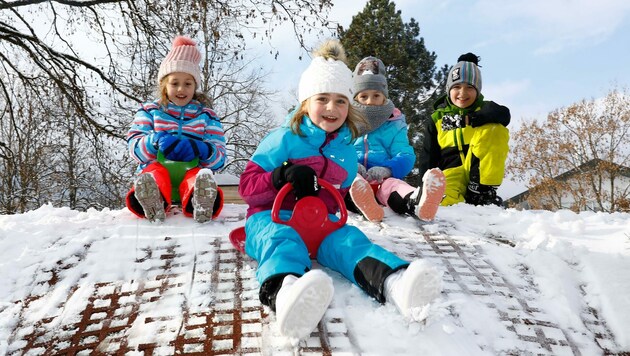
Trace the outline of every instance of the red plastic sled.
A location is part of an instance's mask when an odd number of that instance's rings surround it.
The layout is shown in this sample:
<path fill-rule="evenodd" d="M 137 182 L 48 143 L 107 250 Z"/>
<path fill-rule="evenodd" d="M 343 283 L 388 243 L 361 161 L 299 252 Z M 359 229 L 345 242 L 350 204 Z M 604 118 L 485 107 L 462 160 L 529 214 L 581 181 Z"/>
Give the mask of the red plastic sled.
<path fill-rule="evenodd" d="M 319 197 L 309 196 L 300 199 L 295 205 L 292 216 L 287 221 L 280 218 L 280 208 L 285 197 L 293 188 L 291 184 L 287 183 L 279 192 L 274 201 L 271 214 L 273 222 L 287 225 L 293 227 L 302 238 L 306 245 L 312 259 L 316 258 L 317 251 L 324 238 L 334 231 L 346 224 L 348 215 L 345 205 L 341 196 L 335 187 L 328 182 L 322 179 L 318 179 L 320 186 L 331 193 L 340 208 L 340 219 L 334 222 L 329 219 L 328 212 L 325 204 Z M 241 252 L 244 252 L 244 248 L 246 236 L 244 227 L 239 227 L 230 233 L 229 238 L 234 247 Z"/>

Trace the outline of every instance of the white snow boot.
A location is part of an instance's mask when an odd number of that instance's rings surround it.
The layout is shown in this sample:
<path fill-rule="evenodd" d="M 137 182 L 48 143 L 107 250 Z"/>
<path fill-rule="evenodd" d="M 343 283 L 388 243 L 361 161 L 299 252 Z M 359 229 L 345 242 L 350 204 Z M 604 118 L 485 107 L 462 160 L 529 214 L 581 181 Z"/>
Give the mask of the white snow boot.
<path fill-rule="evenodd" d="M 435 266 L 424 260 L 415 260 L 405 269 L 400 270 L 387 277 L 385 281 L 385 296 L 387 301 L 394 304 L 403 316 L 411 318 L 413 309 L 422 307 L 428 304 L 440 295 L 442 288 L 442 273 Z"/>
<path fill-rule="evenodd" d="M 164 202 L 156 181 L 150 173 L 143 173 L 134 181 L 134 195 L 143 209 L 145 217 L 150 221 L 165 221 L 165 213 Z"/>
<path fill-rule="evenodd" d="M 193 217 L 195 221 L 202 223 L 211 220 L 213 215 L 215 200 L 217 196 L 217 185 L 213 173 L 210 169 L 201 169 L 198 173 L 195 179 L 192 201 L 193 209 Z"/>
<path fill-rule="evenodd" d="M 301 339 L 309 335 L 315 328 L 322 318 L 332 300 L 334 290 L 331 278 L 320 270 L 311 270 L 299 278 L 289 275 L 284 278 L 282 285 L 276 296 L 276 319 L 281 333 L 286 336 L 293 338 Z"/>

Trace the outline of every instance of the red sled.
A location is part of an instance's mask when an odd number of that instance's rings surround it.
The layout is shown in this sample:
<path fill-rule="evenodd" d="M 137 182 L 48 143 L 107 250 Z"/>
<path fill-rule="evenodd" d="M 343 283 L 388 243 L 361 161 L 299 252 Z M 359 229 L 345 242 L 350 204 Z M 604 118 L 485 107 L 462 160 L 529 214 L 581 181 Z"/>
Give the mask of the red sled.
<path fill-rule="evenodd" d="M 302 238 L 309 252 L 309 256 L 315 260 L 318 248 L 325 237 L 346 224 L 348 216 L 344 201 L 337 189 L 330 183 L 322 179 L 318 179 L 318 184 L 332 195 L 340 209 L 340 217 L 338 221 L 334 222 L 329 219 L 328 211 L 326 205 L 319 197 L 313 196 L 308 196 L 301 199 L 295 204 L 291 217 L 287 220 L 280 219 L 280 208 L 286 196 L 293 188 L 291 184 L 287 183 L 279 192 L 274 201 L 271 214 L 273 222 L 287 225 L 292 227 Z M 229 238 L 233 246 L 244 254 L 244 249 L 246 236 L 244 227 L 240 227 L 235 229 L 230 233 Z"/>

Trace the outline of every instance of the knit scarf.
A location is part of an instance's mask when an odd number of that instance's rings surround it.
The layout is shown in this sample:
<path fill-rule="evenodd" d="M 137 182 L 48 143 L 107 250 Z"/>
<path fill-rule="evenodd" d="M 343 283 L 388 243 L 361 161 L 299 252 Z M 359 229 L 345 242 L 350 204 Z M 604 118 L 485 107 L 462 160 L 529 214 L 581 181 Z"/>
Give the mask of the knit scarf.
<path fill-rule="evenodd" d="M 364 105 L 354 101 L 353 105 L 357 110 L 361 112 L 366 119 L 370 127 L 366 127 L 363 125 L 359 125 L 359 136 L 365 135 L 377 129 L 386 121 L 390 118 L 395 108 L 395 107 L 392 101 L 388 99 L 383 105 L 376 106 L 370 105 Z"/>

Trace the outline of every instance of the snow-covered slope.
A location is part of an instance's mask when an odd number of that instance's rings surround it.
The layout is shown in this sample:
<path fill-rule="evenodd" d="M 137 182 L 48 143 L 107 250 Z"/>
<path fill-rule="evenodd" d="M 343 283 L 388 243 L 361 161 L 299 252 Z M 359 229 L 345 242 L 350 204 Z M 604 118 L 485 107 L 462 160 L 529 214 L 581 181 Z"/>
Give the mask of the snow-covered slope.
<path fill-rule="evenodd" d="M 387 210 L 382 224 L 372 224 L 353 214 L 348 221 L 362 228 L 373 240 L 408 259 L 427 258 L 444 271 L 444 291 L 441 297 L 420 313 L 412 323 L 403 319 L 391 305 L 379 305 L 336 273 L 327 271 L 334 279 L 335 293 L 331 307 L 311 337 L 295 346 L 276 332 L 273 314 L 257 301 L 256 263 L 232 250 L 227 238 L 229 231 L 244 224 L 245 205 L 227 205 L 219 220 L 200 225 L 180 214 L 170 215 L 162 225 L 134 218 L 126 209 L 80 212 L 48 206 L 20 215 L 0 216 L 0 354 L 90 353 L 96 351 L 111 354 L 119 352 L 154 355 L 180 353 L 250 354 L 337 353 L 380 355 L 478 355 L 504 353 L 565 354 L 595 354 L 630 351 L 630 214 L 615 214 L 502 210 L 496 207 L 475 207 L 463 205 L 441 208 L 434 223 L 423 224 L 414 219 L 398 216 Z"/>

